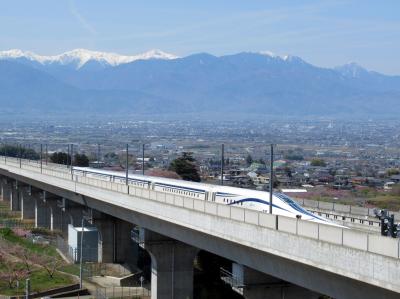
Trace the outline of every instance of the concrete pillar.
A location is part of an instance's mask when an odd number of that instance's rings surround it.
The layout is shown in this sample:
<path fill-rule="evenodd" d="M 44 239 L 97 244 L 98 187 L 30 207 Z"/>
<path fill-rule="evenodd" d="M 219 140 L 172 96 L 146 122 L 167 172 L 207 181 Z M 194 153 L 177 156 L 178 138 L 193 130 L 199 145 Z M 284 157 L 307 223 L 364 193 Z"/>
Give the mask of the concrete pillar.
<path fill-rule="evenodd" d="M 312 291 L 290 283 L 283 281 L 279 279 L 257 271 L 247 267 L 243 266 L 243 294 L 244 298 L 249 299 L 316 299 L 320 298 L 321 294 Z"/>
<path fill-rule="evenodd" d="M 3 181 L 4 181 L 3 177 L 0 177 L 0 201 L 3 201 Z"/>
<path fill-rule="evenodd" d="M 63 221 L 62 217 L 63 215 L 62 211 L 58 205 L 58 198 L 54 198 L 50 199 L 47 199 L 46 202 L 47 205 L 49 210 L 49 227 L 51 231 L 57 230 L 61 231 L 62 229 Z"/>
<path fill-rule="evenodd" d="M 49 213 L 49 209 L 48 207 L 41 197 L 36 197 L 35 195 L 35 228 L 41 227 L 42 228 L 50 228 L 49 221 L 50 217 Z"/>
<path fill-rule="evenodd" d="M 134 225 L 133 224 L 106 214 L 94 210 L 92 214 L 93 220 L 93 225 L 98 229 L 100 236 L 99 249 L 99 260 L 104 263 L 118 263 L 127 264 L 131 269 L 136 269 L 139 251 L 138 244 L 131 239 L 131 231 Z"/>
<path fill-rule="evenodd" d="M 29 194 L 26 189 L 22 189 L 20 190 L 21 204 L 21 219 L 24 220 L 31 219 L 35 219 L 35 199 L 29 195 Z"/>
<path fill-rule="evenodd" d="M 144 235 L 144 247 L 149 253 L 151 257 L 151 299 L 161 299 L 168 298 L 181 299 L 193 298 L 193 265 L 196 254 L 197 255 L 198 249 L 183 243 L 168 238 L 147 230 L 143 231 Z"/>
<path fill-rule="evenodd" d="M 99 212 L 95 211 L 93 215 L 93 225 L 97 227 L 100 235 L 99 250 L 99 261 L 106 263 L 113 263 L 115 260 L 115 251 L 114 253 L 115 245 L 115 218 L 109 215 Z"/>
<path fill-rule="evenodd" d="M 137 266 L 139 251 L 138 244 L 131 239 L 131 232 L 133 228 L 133 224 L 116 218 L 115 225 L 115 258 L 114 262 L 127 264 L 132 270 L 136 270 Z"/>
<path fill-rule="evenodd" d="M 59 228 L 57 229 L 61 230 L 64 239 L 68 240 L 68 225 L 70 224 L 76 227 L 80 227 L 81 225 L 82 215 L 84 207 L 78 204 L 76 204 L 66 199 L 60 198 L 56 201 L 60 203 L 60 208 L 59 206 L 60 211 L 59 218 L 60 218 L 59 223 Z"/>
<path fill-rule="evenodd" d="M 10 210 L 13 211 L 21 211 L 21 206 L 20 195 L 20 191 L 19 193 L 20 186 L 18 186 L 18 182 L 13 182 L 15 183 L 11 183 L 10 198 Z"/>
<path fill-rule="evenodd" d="M 2 200 L 5 201 L 10 201 L 12 187 L 10 182 L 6 180 L 2 182 Z"/>

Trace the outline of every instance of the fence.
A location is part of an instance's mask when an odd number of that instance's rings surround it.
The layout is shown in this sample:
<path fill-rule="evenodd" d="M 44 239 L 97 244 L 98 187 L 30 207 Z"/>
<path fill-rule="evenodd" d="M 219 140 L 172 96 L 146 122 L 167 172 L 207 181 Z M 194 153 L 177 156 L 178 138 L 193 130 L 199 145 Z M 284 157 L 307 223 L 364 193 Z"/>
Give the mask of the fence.
<path fill-rule="evenodd" d="M 34 225 L 30 223 L 27 223 L 19 219 L 0 219 L 0 229 L 1 227 L 10 228 L 15 228 L 30 229 L 34 227 Z"/>
<path fill-rule="evenodd" d="M 63 239 L 59 236 L 54 240 L 52 240 L 52 244 L 58 248 L 71 263 L 79 263 L 80 261 L 80 248 L 76 248 L 72 247 Z M 85 262 L 98 262 L 99 251 L 99 247 L 85 247 L 84 245 L 82 253 L 82 261 Z"/>
<path fill-rule="evenodd" d="M 95 298 L 101 299 L 126 298 L 150 298 L 151 296 L 151 290 L 148 289 L 143 287 L 100 287 L 95 289 Z"/>
<path fill-rule="evenodd" d="M 88 185 L 145 199 L 187 209 L 206 214 L 221 217 L 262 227 L 313 239 L 370 252 L 399 259 L 400 252 L 399 239 L 394 239 L 351 230 L 344 228 L 287 217 L 268 214 L 258 211 L 211 202 L 173 194 L 165 193 L 135 186 L 128 186 L 120 183 L 74 175 L 67 173 L 63 167 L 61 171 L 53 169 L 38 169 L 37 162 L 35 166 L 24 163 L 15 165 L 14 161 L 11 170 L 24 175 L 29 175 L 29 173 L 21 173 L 21 169 L 44 173 L 64 180 L 52 180 L 54 184 L 63 188 L 73 190 L 77 193 L 81 190 L 86 190 Z M 0 163 L 4 162 L 0 157 Z"/>
<path fill-rule="evenodd" d="M 303 206 L 307 208 L 322 210 L 327 211 L 333 211 L 342 214 L 347 214 L 363 216 L 369 216 L 374 217 L 375 215 L 376 208 L 369 208 L 361 207 L 357 206 L 347 205 L 331 202 L 326 202 L 307 199 L 298 199 L 297 202 Z M 389 215 L 394 214 L 396 219 L 400 219 L 400 212 L 393 211 L 389 211 Z"/>

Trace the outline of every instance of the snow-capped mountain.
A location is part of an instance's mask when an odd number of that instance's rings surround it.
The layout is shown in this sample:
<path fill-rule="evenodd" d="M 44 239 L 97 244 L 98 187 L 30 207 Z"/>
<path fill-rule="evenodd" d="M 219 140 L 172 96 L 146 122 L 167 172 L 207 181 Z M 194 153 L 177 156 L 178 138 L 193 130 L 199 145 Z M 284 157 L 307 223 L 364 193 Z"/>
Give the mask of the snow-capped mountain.
<path fill-rule="evenodd" d="M 343 75 L 343 76 L 353 78 L 357 78 L 364 75 L 368 75 L 370 72 L 358 64 L 354 62 L 353 62 L 340 66 L 339 66 L 334 69 Z"/>
<path fill-rule="evenodd" d="M 169 60 L 178 58 L 178 56 L 158 50 L 151 50 L 144 53 L 129 56 L 127 55 L 121 55 L 114 53 L 96 51 L 92 51 L 84 49 L 77 49 L 52 56 L 42 56 L 29 51 L 24 51 L 17 49 L 11 49 L 13 50 L 0 51 L 0 59 L 4 60 L 13 60 L 13 59 L 29 61 L 39 63 L 43 65 L 51 64 L 72 65 L 76 68 L 80 68 L 90 61 L 94 61 L 106 66 L 116 66 L 122 64 L 129 63 L 138 60 L 147 60 L 154 59 Z"/>
<path fill-rule="evenodd" d="M 111 115 L 134 113 L 220 113 L 227 116 L 237 113 L 242 114 L 257 114 L 277 116 L 343 116 L 368 115 L 397 116 L 400 112 L 400 76 L 388 76 L 367 70 L 355 64 L 348 65 L 334 69 L 316 67 L 296 56 L 280 56 L 266 52 L 260 53 L 245 52 L 217 57 L 203 52 L 181 58 L 159 51 L 151 51 L 143 54 L 130 56 L 84 50 L 76 50 L 53 56 L 43 56 L 18 50 L 0 52 L 0 113 L 37 111 L 40 115 L 48 113 L 97 113 Z"/>

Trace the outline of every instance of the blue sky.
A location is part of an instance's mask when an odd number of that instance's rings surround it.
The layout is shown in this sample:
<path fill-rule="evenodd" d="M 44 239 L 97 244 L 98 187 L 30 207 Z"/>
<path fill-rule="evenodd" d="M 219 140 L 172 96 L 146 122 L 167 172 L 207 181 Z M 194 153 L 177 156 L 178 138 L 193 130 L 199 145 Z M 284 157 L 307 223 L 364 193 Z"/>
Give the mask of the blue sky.
<path fill-rule="evenodd" d="M 34 51 L 39 54 L 56 54 L 76 48 L 115 52 L 123 54 L 134 54 L 155 48 L 182 56 L 199 52 L 206 52 L 217 55 L 231 54 L 243 51 L 269 51 L 282 55 L 289 54 L 298 56 L 315 65 L 330 67 L 350 62 L 356 62 L 370 69 L 389 74 L 400 74 L 400 0 L 385 0 L 381 1 L 369 0 L 360 1 L 328 0 L 323 1 L 299 0 L 286 1 L 252 0 L 153 1 L 117 0 L 113 1 L 93 0 L 14 0 L 0 2 L 0 50 L 15 48 Z"/>

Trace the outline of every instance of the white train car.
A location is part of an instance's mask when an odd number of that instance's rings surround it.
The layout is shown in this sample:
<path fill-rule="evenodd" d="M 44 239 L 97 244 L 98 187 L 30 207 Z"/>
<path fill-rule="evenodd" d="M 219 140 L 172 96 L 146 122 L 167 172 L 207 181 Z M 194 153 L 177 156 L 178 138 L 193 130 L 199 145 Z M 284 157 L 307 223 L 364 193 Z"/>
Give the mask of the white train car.
<path fill-rule="evenodd" d="M 149 189 L 162 192 L 189 197 L 196 199 L 210 201 L 233 206 L 237 206 L 262 212 L 269 213 L 269 208 L 270 204 L 269 197 L 269 192 L 238 188 L 226 186 L 222 186 L 171 179 L 158 177 L 129 174 L 128 179 L 128 185 L 136 187 Z M 328 220 L 313 214 L 302 207 L 296 202 L 288 196 L 282 193 L 273 192 L 272 212 L 273 214 L 296 218 L 336 226 L 340 226 Z M 74 167 L 74 174 L 94 178 L 121 183 L 126 183 L 125 173 L 112 171 L 83 167 Z"/>

